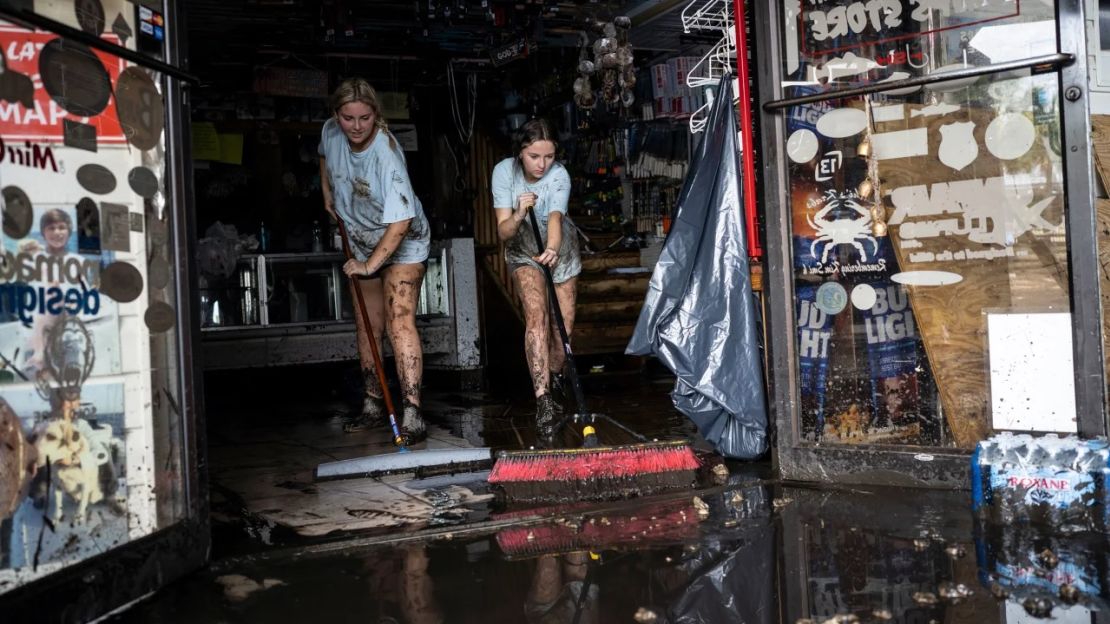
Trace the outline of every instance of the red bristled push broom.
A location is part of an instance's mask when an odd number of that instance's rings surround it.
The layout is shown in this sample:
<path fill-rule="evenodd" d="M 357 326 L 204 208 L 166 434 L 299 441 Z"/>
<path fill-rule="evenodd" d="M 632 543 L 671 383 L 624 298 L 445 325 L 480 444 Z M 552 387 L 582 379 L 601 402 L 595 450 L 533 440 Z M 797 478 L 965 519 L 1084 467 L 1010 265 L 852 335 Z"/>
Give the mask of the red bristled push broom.
<path fill-rule="evenodd" d="M 608 416 L 592 413 L 588 410 L 560 309 L 551 272 L 547 265 L 540 265 L 545 277 L 549 302 L 566 358 L 567 376 L 575 398 L 577 411 L 556 424 L 555 434 L 570 420 L 586 425 L 582 435 L 587 442 L 583 448 L 500 451 L 487 482 L 501 489 L 507 501 L 532 502 L 558 502 L 572 500 L 612 500 L 648 495 L 674 489 L 694 487 L 700 462 L 687 441 L 651 441 Z M 619 446 L 597 446 L 593 424 L 600 420 L 609 423 L 631 435 L 640 442 Z M 529 209 L 531 228 L 539 249 L 544 248 L 534 212 Z"/>
<path fill-rule="evenodd" d="M 701 518 L 689 497 L 645 509 L 641 508 L 575 515 L 575 508 L 557 507 L 558 512 L 563 516 L 546 523 L 512 526 L 498 532 L 496 536 L 497 543 L 506 557 L 511 560 L 588 550 L 596 552 L 614 550 L 636 550 L 645 548 L 689 543 L 699 539 Z M 519 512 L 494 515 L 495 520 L 508 520 L 519 514 Z M 524 514 L 533 515 L 547 511 L 531 509 Z M 579 511 L 589 512 L 590 508 L 583 508 Z"/>

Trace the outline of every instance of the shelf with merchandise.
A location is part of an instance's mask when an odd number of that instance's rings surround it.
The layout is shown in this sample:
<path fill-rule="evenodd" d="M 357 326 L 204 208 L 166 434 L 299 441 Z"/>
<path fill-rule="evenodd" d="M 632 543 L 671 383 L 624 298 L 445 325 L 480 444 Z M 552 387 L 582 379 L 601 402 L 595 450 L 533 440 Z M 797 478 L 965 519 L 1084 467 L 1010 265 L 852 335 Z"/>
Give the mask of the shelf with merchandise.
<path fill-rule="evenodd" d="M 200 300 L 205 368 L 209 370 L 261 367 L 350 360 L 357 358 L 354 315 L 349 280 L 342 271 L 344 257 L 334 252 L 290 254 L 248 254 L 240 257 L 232 276 L 223 282 L 202 285 Z M 474 246 L 471 238 L 453 238 L 434 241 L 417 301 L 416 322 L 427 367 L 460 370 L 480 367 L 478 312 Z M 391 352 L 387 341 L 384 347 L 386 355 Z"/>
<path fill-rule="evenodd" d="M 200 290 L 201 327 L 204 332 L 251 330 L 277 326 L 320 326 L 353 322 L 352 307 L 347 279 L 341 270 L 346 258 L 340 253 L 328 251 L 289 253 L 248 253 L 240 256 L 233 275 L 225 280 L 206 280 Z M 444 258 L 445 250 L 429 259 L 427 271 L 418 300 L 417 316 L 445 315 L 449 313 L 447 302 L 441 293 L 446 292 L 448 273 Z"/>

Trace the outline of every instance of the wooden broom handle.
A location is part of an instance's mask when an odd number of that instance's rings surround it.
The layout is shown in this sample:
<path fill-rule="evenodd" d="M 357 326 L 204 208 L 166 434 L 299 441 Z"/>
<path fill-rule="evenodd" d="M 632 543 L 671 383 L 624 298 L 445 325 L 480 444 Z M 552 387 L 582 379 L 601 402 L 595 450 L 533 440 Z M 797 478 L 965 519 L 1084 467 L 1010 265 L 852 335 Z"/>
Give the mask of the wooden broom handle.
<path fill-rule="evenodd" d="M 356 276 L 352 275 L 348 277 L 356 295 L 357 304 L 366 332 L 377 376 L 381 387 L 386 408 L 389 415 L 395 421 L 396 414 L 384 371 L 383 363 L 374 338 L 373 330 L 362 292 Z M 337 218 L 338 225 L 345 255 L 348 260 L 354 259 L 349 245 L 345 227 L 341 218 Z M 400 435 L 397 431 L 394 435 Z"/>

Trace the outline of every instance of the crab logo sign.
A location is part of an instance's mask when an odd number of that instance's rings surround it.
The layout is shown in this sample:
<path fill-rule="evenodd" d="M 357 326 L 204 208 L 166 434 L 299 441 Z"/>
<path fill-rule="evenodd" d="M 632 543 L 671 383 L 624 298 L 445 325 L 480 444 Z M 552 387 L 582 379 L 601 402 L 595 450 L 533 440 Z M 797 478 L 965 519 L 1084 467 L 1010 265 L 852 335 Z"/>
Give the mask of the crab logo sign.
<path fill-rule="evenodd" d="M 816 259 L 818 246 L 822 246 L 821 255 L 821 264 L 827 263 L 829 254 L 838 246 L 846 244 L 851 245 L 860 253 L 861 261 L 866 262 L 868 258 L 866 249 L 861 241 L 871 241 L 873 256 L 878 250 L 878 241 L 871 235 L 872 221 L 869 210 L 859 203 L 859 196 L 853 192 L 841 193 L 831 189 L 823 195 L 824 205 L 816 214 L 807 217 L 808 224 L 814 229 L 816 236 L 810 246 L 810 255 Z M 856 215 L 846 218 L 837 218 L 836 213 L 843 213 L 846 209 Z"/>

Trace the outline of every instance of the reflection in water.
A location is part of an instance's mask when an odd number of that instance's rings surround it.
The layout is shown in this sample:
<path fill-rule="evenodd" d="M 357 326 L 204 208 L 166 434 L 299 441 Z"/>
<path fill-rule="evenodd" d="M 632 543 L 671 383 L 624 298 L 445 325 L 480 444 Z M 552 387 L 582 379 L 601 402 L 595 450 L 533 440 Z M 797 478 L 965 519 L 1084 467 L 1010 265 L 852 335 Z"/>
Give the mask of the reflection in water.
<path fill-rule="evenodd" d="M 123 622 L 233 621 L 278 622 L 320 621 L 376 623 L 489 622 L 596 623 L 619 622 L 693 623 L 740 622 L 760 624 L 814 622 L 1026 622 L 1036 618 L 1090 622 L 1108 594 L 1106 538 L 1058 535 L 1028 527 L 1001 527 L 974 523 L 965 492 L 817 490 L 766 485 L 735 477 L 732 486 L 695 493 L 707 504 L 700 515 L 692 494 L 609 505 L 537 510 L 498 516 L 495 530 L 474 527 L 471 531 L 367 551 L 339 550 L 223 563 L 108 621 Z M 282 581 L 234 603 L 225 598 L 216 577 L 234 573 L 261 583 L 268 578 Z"/>

